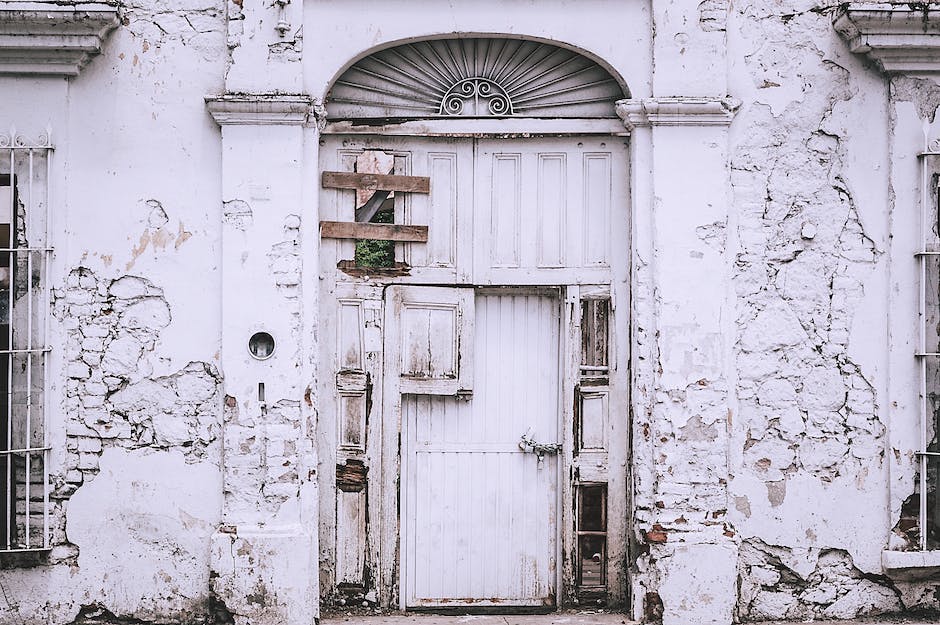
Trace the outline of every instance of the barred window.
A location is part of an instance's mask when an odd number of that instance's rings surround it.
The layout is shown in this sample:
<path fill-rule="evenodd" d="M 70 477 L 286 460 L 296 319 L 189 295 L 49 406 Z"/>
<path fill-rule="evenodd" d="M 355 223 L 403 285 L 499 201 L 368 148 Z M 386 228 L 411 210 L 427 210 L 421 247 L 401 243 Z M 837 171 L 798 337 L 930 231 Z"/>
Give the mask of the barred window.
<path fill-rule="evenodd" d="M 11 130 L 10 135 L 0 135 L 0 498 L 0 551 L 29 551 L 49 548 L 49 451 L 46 411 L 50 297 L 47 270 L 51 255 L 48 232 L 49 188 L 52 148 L 49 132 L 33 141 Z"/>

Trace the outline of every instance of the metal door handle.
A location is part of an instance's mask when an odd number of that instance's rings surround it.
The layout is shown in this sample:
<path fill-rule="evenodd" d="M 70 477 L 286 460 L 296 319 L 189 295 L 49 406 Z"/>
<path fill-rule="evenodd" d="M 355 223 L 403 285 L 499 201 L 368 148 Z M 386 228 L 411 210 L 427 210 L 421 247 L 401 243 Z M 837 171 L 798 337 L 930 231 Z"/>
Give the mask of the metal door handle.
<path fill-rule="evenodd" d="M 561 444 L 557 443 L 540 443 L 532 439 L 531 430 L 527 430 L 527 432 L 522 435 L 519 443 L 519 447 L 523 452 L 536 454 L 539 459 L 546 455 L 557 455 L 561 450 Z"/>

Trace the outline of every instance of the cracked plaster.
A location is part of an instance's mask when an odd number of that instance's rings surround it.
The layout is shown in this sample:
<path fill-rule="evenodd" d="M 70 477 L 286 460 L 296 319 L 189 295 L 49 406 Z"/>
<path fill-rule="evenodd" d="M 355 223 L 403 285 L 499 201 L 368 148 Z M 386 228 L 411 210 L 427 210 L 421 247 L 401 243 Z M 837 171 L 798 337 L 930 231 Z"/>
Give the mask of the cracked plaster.
<path fill-rule="evenodd" d="M 841 618 L 938 605 L 935 584 L 887 580 L 878 573 L 888 514 L 879 501 L 887 482 L 884 366 L 877 357 L 887 339 L 870 329 L 883 320 L 889 231 L 882 207 L 890 192 L 875 181 L 885 171 L 886 131 L 870 120 L 888 106 L 882 79 L 845 51 L 831 29 L 827 5 L 808 1 L 734 3 L 704 0 L 667 44 L 682 49 L 725 36 L 728 50 L 729 92 L 744 101 L 731 132 L 732 209 L 728 218 L 693 224 L 697 258 L 727 254 L 734 300 L 732 345 L 720 336 L 696 334 L 694 325 L 661 328 L 644 313 L 665 298 L 653 255 L 639 245 L 634 258 L 634 392 L 654 399 L 635 410 L 637 558 L 633 566 L 638 592 L 655 588 L 659 579 L 697 566 L 699 553 L 712 553 L 722 576 L 739 584 L 736 606 L 715 596 L 720 607 L 699 622 L 734 612 L 736 619 Z M 121 486 L 122 470 L 135 478 L 197 470 L 221 481 L 229 510 L 255 522 L 279 513 L 290 519 L 302 471 L 290 442 L 306 429 L 300 401 L 277 399 L 262 417 L 245 397 L 221 397 L 219 371 L 208 361 L 195 361 L 166 373 L 156 346 L 174 317 L 167 295 L 146 272 L 155 266 L 143 251 L 166 250 L 170 234 L 180 244 L 166 207 L 177 203 L 142 199 L 146 228 L 122 277 L 97 266 L 72 269 L 55 300 L 67 339 L 65 403 L 69 417 L 65 475 L 58 476 L 54 512 L 58 565 L 47 577 L 77 594 L 48 613 L 76 615 L 80 605 L 94 605 L 98 589 L 69 586 L 63 572 L 98 556 L 83 550 L 95 540 L 86 511 L 74 516 L 66 539 L 65 512 L 105 488 L 101 473 Z M 230 54 L 229 89 L 298 91 L 302 30 L 297 23 L 282 41 L 271 37 L 276 11 L 265 2 L 186 0 L 175 3 L 129 2 L 124 9 L 124 28 L 109 59 L 137 76 L 153 76 L 158 92 L 170 81 L 158 68 L 181 49 L 206 62 Z M 221 594 L 240 595 L 256 607 L 273 600 L 269 589 L 283 582 L 264 570 L 262 580 L 233 574 L 292 547 L 290 536 L 260 547 L 244 527 L 213 542 L 223 575 L 212 583 Z M 300 346 L 300 216 L 287 213 L 262 261 L 291 320 L 289 344 Z M 892 101 L 913 103 L 920 115 L 933 119 L 938 100 L 936 85 L 917 79 L 893 79 Z M 691 598 L 668 584 L 651 602 L 650 616 L 685 619 Z M 192 528 L 181 514 L 148 536 L 123 537 L 124 542 L 160 544 L 154 536 L 169 530 L 200 538 L 213 516 L 206 508 Z M 263 213 L 239 198 L 223 203 L 221 222 L 247 234 Z M 244 462 L 233 462 L 218 479 L 219 409 L 211 406 L 224 401 L 232 448 Z M 142 600 L 141 618 L 181 608 L 167 590 Z M 311 39 L 317 58 L 353 57 L 355 44 Z M 15 591 L 43 582 L 35 569 L 9 579 Z M 712 364 L 724 348 L 733 352 L 733 375 Z M 398 25 L 388 25 L 396 37 L 414 34 Z M 101 608 L 132 613 L 118 601 Z M 677 376 L 685 358 L 693 375 Z M 682 543 L 704 545 L 704 551 L 687 551 Z M 316 563 L 299 562 L 297 570 L 315 570 Z M 552 29 L 534 25 L 535 34 L 550 35 Z M 274 66 L 270 77 L 257 68 Z"/>

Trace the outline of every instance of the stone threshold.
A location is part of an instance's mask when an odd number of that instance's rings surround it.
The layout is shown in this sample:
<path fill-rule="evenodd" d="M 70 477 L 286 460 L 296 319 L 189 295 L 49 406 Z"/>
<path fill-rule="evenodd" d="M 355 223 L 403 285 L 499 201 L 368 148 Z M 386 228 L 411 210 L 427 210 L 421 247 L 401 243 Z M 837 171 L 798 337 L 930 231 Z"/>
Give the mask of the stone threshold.
<path fill-rule="evenodd" d="M 427 614 L 379 615 L 332 614 L 321 619 L 319 625 L 456 625 L 627 625 L 639 625 L 623 614 L 585 612 L 565 612 L 537 615 L 465 615 L 449 616 Z"/>

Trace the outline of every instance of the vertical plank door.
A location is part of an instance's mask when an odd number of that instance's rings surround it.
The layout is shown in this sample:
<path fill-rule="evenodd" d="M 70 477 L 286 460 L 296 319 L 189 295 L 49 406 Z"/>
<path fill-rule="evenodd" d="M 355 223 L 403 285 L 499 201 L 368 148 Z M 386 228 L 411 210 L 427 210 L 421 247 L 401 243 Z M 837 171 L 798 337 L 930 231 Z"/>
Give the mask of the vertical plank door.
<path fill-rule="evenodd" d="M 405 539 L 403 543 L 404 590 L 406 607 L 457 606 L 553 606 L 556 601 L 556 581 L 558 455 L 526 453 L 518 445 L 524 433 L 541 444 L 559 441 L 559 300 L 542 292 L 505 289 L 497 293 L 479 292 L 475 298 L 472 397 L 408 394 L 401 395 L 404 432 L 403 481 Z"/>

